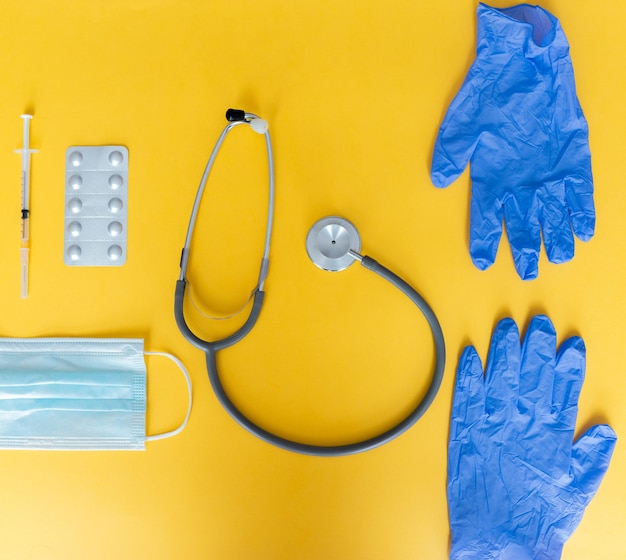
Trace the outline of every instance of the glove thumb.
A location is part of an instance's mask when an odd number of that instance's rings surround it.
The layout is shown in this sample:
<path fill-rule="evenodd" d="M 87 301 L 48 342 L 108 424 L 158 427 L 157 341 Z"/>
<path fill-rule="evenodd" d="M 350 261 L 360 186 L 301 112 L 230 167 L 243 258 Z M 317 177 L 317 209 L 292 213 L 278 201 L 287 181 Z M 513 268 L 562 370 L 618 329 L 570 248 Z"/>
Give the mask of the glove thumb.
<path fill-rule="evenodd" d="M 572 448 L 572 470 L 574 478 L 574 484 L 578 489 L 586 506 L 595 494 L 608 468 L 617 439 L 615 432 L 609 425 L 601 424 L 592 427 L 575 442 Z"/>
<path fill-rule="evenodd" d="M 434 149 L 431 170 L 431 181 L 437 188 L 445 187 L 452 183 L 465 169 L 475 149 L 478 140 L 477 127 L 477 119 L 480 108 L 478 102 L 478 96 L 471 93 L 474 88 L 469 87 L 470 80 L 466 78 L 465 82 L 450 105 L 439 130 Z"/>

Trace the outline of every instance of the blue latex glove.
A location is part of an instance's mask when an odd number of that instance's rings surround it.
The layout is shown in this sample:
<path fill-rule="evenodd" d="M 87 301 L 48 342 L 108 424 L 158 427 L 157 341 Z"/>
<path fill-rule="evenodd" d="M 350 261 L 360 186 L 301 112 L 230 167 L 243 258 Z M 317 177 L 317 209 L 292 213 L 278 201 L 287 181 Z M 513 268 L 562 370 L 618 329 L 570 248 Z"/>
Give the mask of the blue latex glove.
<path fill-rule="evenodd" d="M 502 222 L 504 218 L 516 269 L 522 279 L 531 279 L 537 276 L 542 232 L 548 260 L 561 264 L 574 256 L 574 234 L 585 242 L 593 236 L 595 224 L 591 159 L 588 143 L 588 127 L 577 98 L 568 42 L 558 20 L 539 6 L 521 5 L 505 9 L 495 9 L 480 3 L 477 11 L 478 25 L 477 54 L 461 88 L 449 107 L 438 134 L 433 155 L 431 178 L 436 187 L 446 187 L 458 177 L 471 159 L 470 254 L 475 265 L 482 271 L 493 264 L 502 232 Z"/>
<path fill-rule="evenodd" d="M 519 331 L 511 319 L 502 319 L 493 333 L 486 371 L 484 377 L 480 359 L 473 347 L 467 347 L 462 354 L 458 368 L 452 413 L 448 454 L 448 501 L 452 539 L 451 560 L 555 560 L 560 558 L 563 545 L 580 522 L 585 508 L 595 494 L 608 467 L 616 440 L 615 432 L 608 425 L 595 425 L 573 443 L 578 398 L 584 378 L 585 348 L 582 338 L 572 337 L 562 343 L 557 354 L 555 328 L 546 316 L 536 316 L 532 320 L 520 349 Z"/>

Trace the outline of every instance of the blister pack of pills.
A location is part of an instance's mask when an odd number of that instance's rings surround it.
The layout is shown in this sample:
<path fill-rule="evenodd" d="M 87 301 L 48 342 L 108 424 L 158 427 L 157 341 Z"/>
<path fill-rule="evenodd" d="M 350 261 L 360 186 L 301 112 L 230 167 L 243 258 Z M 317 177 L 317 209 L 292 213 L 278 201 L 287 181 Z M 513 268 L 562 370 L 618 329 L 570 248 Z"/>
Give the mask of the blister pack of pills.
<path fill-rule="evenodd" d="M 126 262 L 127 232 L 128 213 L 127 209 L 128 195 L 128 149 L 123 146 L 71 146 L 66 153 L 64 263 L 73 266 L 121 266 Z"/>

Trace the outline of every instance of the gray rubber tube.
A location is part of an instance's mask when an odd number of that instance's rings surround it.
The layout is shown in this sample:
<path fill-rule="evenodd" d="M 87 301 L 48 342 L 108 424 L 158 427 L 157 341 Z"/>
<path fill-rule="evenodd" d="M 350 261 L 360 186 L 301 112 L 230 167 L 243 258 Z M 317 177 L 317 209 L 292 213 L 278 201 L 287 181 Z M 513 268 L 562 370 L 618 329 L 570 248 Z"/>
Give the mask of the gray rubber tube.
<path fill-rule="evenodd" d="M 353 443 L 329 446 L 313 445 L 290 440 L 270 432 L 251 421 L 235 406 L 224 389 L 217 369 L 216 358 L 217 351 L 232 345 L 242 339 L 252 327 L 258 318 L 264 296 L 263 291 L 258 291 L 255 295 L 253 307 L 247 321 L 237 332 L 225 339 L 214 342 L 200 340 L 187 326 L 183 314 L 182 307 L 185 285 L 184 281 L 177 282 L 175 307 L 176 321 L 183 335 L 192 343 L 205 351 L 209 379 L 216 397 L 232 418 L 248 431 L 262 440 L 285 450 L 302 454 L 327 457 L 334 457 L 354 454 L 373 449 L 392 440 L 413 426 L 433 402 L 442 382 L 445 364 L 445 344 L 442 330 L 434 312 L 418 292 L 402 279 L 373 259 L 364 256 L 361 261 L 362 266 L 378 274 L 400 290 L 418 307 L 425 317 L 431 329 L 435 350 L 435 364 L 430 384 L 424 396 L 408 416 L 392 428 L 374 437 Z"/>

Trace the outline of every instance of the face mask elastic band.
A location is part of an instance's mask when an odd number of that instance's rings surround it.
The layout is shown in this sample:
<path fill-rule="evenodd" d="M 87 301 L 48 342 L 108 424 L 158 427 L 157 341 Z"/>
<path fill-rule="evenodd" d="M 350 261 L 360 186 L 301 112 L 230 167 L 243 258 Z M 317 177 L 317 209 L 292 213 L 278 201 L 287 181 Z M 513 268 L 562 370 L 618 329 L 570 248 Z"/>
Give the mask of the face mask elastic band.
<path fill-rule="evenodd" d="M 146 435 L 145 440 L 150 441 L 158 440 L 173 437 L 177 435 L 183 431 L 187 424 L 191 413 L 192 405 L 192 386 L 189 374 L 183 363 L 176 357 L 168 353 L 156 351 L 145 351 L 143 355 L 150 356 L 161 356 L 167 358 L 176 364 L 183 374 L 187 385 L 188 395 L 188 405 L 186 415 L 183 421 L 179 427 L 171 431 L 153 435 Z"/>

